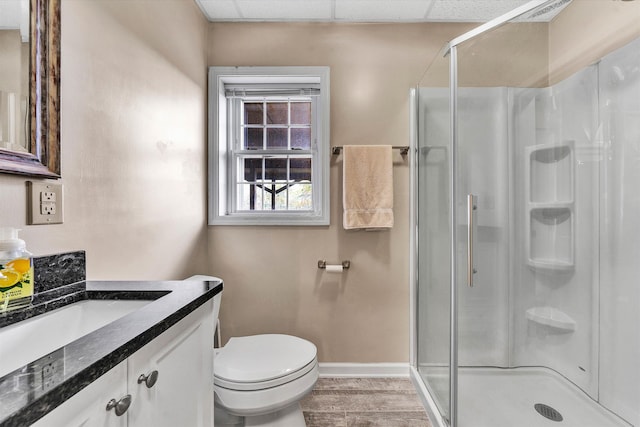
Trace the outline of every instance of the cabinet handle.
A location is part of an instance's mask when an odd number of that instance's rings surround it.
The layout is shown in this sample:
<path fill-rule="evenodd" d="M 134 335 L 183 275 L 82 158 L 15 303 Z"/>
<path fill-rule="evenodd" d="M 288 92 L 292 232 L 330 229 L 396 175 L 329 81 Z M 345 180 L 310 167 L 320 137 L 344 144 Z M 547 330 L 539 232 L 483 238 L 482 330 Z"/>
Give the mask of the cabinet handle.
<path fill-rule="evenodd" d="M 159 372 L 157 370 L 153 370 L 152 372 L 146 375 L 142 374 L 138 377 L 137 383 L 140 384 L 144 382 L 147 388 L 152 388 L 156 383 L 158 379 Z"/>
<path fill-rule="evenodd" d="M 131 395 L 127 394 L 119 400 L 117 402 L 116 399 L 111 399 L 106 406 L 106 410 L 108 411 L 114 408 L 116 416 L 122 416 L 128 409 L 131 403 L 132 399 Z"/>

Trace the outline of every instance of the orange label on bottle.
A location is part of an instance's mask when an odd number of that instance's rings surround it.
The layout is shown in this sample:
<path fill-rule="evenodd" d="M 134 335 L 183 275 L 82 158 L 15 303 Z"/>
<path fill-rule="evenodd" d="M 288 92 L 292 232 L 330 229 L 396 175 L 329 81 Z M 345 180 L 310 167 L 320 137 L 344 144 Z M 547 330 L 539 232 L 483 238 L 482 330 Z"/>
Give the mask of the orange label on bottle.
<path fill-rule="evenodd" d="M 18 258 L 0 265 L 0 311 L 4 311 L 10 305 L 11 301 L 20 300 L 23 306 L 22 302 L 30 302 L 33 292 L 33 278 L 34 274 L 31 259 L 27 258 Z"/>

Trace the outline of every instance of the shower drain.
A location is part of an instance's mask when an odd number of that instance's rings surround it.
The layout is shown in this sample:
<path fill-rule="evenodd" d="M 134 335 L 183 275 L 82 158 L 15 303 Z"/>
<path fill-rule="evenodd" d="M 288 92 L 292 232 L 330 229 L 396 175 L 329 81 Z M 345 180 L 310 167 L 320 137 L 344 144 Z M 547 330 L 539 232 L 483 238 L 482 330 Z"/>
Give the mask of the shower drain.
<path fill-rule="evenodd" d="M 559 422 L 564 420 L 562 416 L 557 410 L 552 407 L 545 404 L 538 403 L 534 405 L 534 409 L 541 415 L 550 420 Z"/>

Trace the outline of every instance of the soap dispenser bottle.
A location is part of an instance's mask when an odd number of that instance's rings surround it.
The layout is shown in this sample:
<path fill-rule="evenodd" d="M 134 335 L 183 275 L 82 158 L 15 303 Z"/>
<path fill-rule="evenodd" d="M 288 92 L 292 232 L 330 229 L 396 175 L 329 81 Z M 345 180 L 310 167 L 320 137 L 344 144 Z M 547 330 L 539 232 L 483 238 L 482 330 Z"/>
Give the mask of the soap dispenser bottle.
<path fill-rule="evenodd" d="M 18 238 L 19 229 L 8 227 L 0 227 L 0 312 L 22 307 L 29 305 L 32 301 L 34 288 L 33 284 L 34 278 L 33 264 L 31 254 L 26 249 L 25 241 Z"/>

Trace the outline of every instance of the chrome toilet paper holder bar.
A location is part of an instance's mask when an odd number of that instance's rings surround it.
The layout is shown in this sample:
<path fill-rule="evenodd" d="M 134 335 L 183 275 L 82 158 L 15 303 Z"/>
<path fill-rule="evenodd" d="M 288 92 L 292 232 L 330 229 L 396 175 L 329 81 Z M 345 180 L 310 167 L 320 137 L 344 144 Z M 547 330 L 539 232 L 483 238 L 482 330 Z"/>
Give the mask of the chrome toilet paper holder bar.
<path fill-rule="evenodd" d="M 326 268 L 328 265 L 326 261 L 327 260 L 319 260 L 318 263 L 318 268 L 321 269 L 326 269 Z M 348 260 L 346 260 L 341 262 L 341 265 L 343 269 L 349 269 L 350 267 L 350 261 Z"/>

